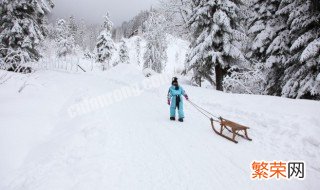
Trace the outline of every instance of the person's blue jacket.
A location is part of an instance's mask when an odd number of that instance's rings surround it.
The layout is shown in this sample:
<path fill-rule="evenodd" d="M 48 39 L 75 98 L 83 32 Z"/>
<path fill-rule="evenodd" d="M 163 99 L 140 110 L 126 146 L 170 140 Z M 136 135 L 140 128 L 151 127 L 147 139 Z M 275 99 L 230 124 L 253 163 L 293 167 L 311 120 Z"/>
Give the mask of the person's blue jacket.
<path fill-rule="evenodd" d="M 184 118 L 183 103 L 183 97 L 181 96 L 185 96 L 188 100 L 188 97 L 184 90 L 181 86 L 173 86 L 173 85 L 169 88 L 168 93 L 168 104 L 170 104 L 170 117 L 175 117 L 176 113 L 176 109 L 177 107 L 178 111 L 179 118 Z"/>

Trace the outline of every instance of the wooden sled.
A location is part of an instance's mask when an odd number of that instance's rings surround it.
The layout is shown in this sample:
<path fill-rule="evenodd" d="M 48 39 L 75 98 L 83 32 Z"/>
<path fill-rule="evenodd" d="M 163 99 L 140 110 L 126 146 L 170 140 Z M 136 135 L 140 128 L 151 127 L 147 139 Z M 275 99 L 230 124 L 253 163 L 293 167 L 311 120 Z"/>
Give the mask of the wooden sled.
<path fill-rule="evenodd" d="M 220 117 L 220 121 L 215 121 L 218 122 L 219 122 L 221 127 L 219 132 L 216 130 L 213 123 L 215 120 L 211 118 L 211 122 L 212 128 L 216 134 L 229 140 L 235 143 L 239 143 L 235 139 L 236 136 L 239 136 L 247 140 L 252 141 L 252 139 L 248 137 L 247 129 L 249 129 L 249 127 L 244 126 L 234 122 L 224 119 Z M 227 136 L 223 134 L 224 129 L 228 130 L 231 134 L 232 132 L 232 138 Z M 240 134 L 241 130 L 243 133 L 244 134 Z"/>

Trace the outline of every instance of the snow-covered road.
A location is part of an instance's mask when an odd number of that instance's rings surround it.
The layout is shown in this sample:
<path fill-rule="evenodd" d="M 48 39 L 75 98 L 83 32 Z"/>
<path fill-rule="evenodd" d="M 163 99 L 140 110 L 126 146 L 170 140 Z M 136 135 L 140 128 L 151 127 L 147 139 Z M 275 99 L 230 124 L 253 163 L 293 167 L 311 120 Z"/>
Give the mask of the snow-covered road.
<path fill-rule="evenodd" d="M 0 86 L 0 155 L 0 189 L 46 190 L 75 189 L 198 189 L 318 189 L 320 185 L 320 139 L 320 101 L 293 100 L 276 97 L 228 94 L 182 84 L 192 100 L 219 115 L 251 127 L 249 134 L 253 141 L 251 142 L 240 139 L 238 144 L 232 143 L 214 134 L 209 121 L 188 104 L 185 104 L 186 118 L 184 123 L 173 122 L 169 121 L 166 100 L 168 84 L 144 91 L 141 95 L 128 98 L 80 117 L 71 118 L 68 114 L 68 107 L 86 97 L 93 97 L 145 80 L 141 72 L 128 65 L 121 65 L 103 73 L 68 74 L 50 71 L 38 71 L 29 80 L 30 85 L 20 93 L 16 93 L 23 82 L 22 76 L 16 76 L 5 85 Z M 272 179 L 263 181 L 251 180 L 251 164 L 254 160 L 258 161 L 289 160 L 302 160 L 306 162 L 306 177 L 304 181 L 293 180 L 289 181 Z"/>

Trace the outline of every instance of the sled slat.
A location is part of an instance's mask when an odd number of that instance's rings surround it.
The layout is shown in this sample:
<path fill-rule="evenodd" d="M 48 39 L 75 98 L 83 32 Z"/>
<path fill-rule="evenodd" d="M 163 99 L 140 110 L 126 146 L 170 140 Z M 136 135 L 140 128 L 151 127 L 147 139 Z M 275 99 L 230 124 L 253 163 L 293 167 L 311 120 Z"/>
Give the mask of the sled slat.
<path fill-rule="evenodd" d="M 249 128 L 249 127 L 233 122 L 232 121 L 221 118 L 220 119 L 219 124 L 220 122 L 220 131 L 216 130 L 214 126 L 214 121 L 211 117 L 211 122 L 212 128 L 216 134 L 225 138 L 235 143 L 239 143 L 235 139 L 236 136 L 239 136 L 247 140 L 252 141 L 252 139 L 248 137 L 248 135 L 247 131 Z M 232 132 L 232 138 L 227 136 L 224 134 L 223 133 L 224 129 L 227 129 L 231 134 Z M 243 135 L 238 132 L 242 131 L 245 134 Z"/>

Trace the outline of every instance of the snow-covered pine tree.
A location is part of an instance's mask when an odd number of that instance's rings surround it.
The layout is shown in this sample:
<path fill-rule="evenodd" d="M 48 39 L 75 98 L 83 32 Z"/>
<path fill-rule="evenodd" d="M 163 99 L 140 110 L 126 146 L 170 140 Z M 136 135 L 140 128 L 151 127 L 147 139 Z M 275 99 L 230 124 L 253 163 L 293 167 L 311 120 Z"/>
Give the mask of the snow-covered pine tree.
<path fill-rule="evenodd" d="M 92 24 L 88 26 L 87 29 L 86 33 L 88 34 L 88 42 L 87 42 L 89 46 L 90 49 L 94 49 L 94 55 L 96 52 L 95 50 L 98 37 L 100 35 L 101 27 L 101 26 L 93 24 Z"/>
<path fill-rule="evenodd" d="M 114 43 L 112 39 L 112 35 L 111 35 L 113 24 L 110 19 L 109 14 L 108 12 L 105 17 L 105 19 L 104 23 L 102 27 L 102 32 L 101 30 L 100 34 L 97 39 L 97 42 L 95 50 L 96 54 L 96 61 L 102 63 L 102 70 L 106 70 L 110 65 L 110 63 L 109 63 L 112 57 L 114 50 L 115 52 L 115 47 Z"/>
<path fill-rule="evenodd" d="M 228 68 L 234 64 L 245 61 L 244 54 L 240 51 L 241 46 L 238 42 L 246 35 L 241 31 L 239 23 L 240 13 L 239 4 L 240 0 L 193 0 L 192 3 L 193 10 L 188 19 L 188 26 L 192 28 L 194 40 L 190 48 L 189 56 L 187 60 L 190 66 L 188 70 L 193 70 L 195 75 L 194 77 L 201 80 L 201 76 L 213 83 L 212 75 L 215 70 L 216 82 L 216 86 L 217 90 L 223 90 L 222 82 Z"/>
<path fill-rule="evenodd" d="M 46 19 L 46 15 L 50 12 L 54 5 L 50 0 L 3 0 L 0 5 L 0 41 L 1 45 L 0 54 L 7 66 L 18 63 L 38 60 L 42 56 L 38 50 L 38 46 L 45 36 L 45 28 L 44 24 Z"/>
<path fill-rule="evenodd" d="M 81 47 L 83 51 L 87 50 L 88 47 L 86 43 L 88 38 L 88 35 L 90 35 L 86 33 L 87 31 L 87 27 L 85 22 L 82 18 L 78 27 L 78 34 L 76 39 L 74 40 L 76 40 L 76 44 L 77 44 Z"/>
<path fill-rule="evenodd" d="M 282 0 L 279 10 L 276 14 L 288 16 L 287 23 L 290 29 L 289 33 L 284 37 L 290 38 L 291 42 L 290 46 L 291 56 L 284 65 L 285 68 L 282 81 L 283 88 L 282 91 L 282 95 L 291 98 L 297 98 L 320 99 L 320 26 L 320 8 L 317 4 L 318 2 L 311 0 Z"/>
<path fill-rule="evenodd" d="M 121 40 L 120 44 L 121 42 L 119 53 L 119 58 L 121 63 L 124 63 L 129 64 L 129 57 L 128 48 L 124 39 L 121 39 Z"/>
<path fill-rule="evenodd" d="M 189 39 L 190 37 L 191 31 L 190 33 L 189 29 L 186 24 L 188 20 L 188 13 L 189 15 L 191 11 L 192 13 L 192 4 L 190 0 L 160 0 L 160 9 L 163 13 L 165 16 L 169 26 L 168 28 L 168 32 L 173 35 L 175 36 L 179 36 L 183 38 Z"/>
<path fill-rule="evenodd" d="M 70 16 L 68 21 L 67 24 L 67 25 L 69 32 L 74 39 L 75 43 L 77 41 L 78 35 L 77 36 L 78 32 L 78 26 L 77 24 L 74 16 Z"/>
<path fill-rule="evenodd" d="M 274 95 L 281 95 L 281 88 L 282 90 L 281 82 L 283 75 L 284 65 L 289 55 L 289 37 L 288 39 L 289 31 L 286 23 L 287 17 L 284 15 L 276 14 L 279 8 L 281 0 L 250 0 L 250 8 L 254 13 L 251 18 L 248 19 L 248 24 L 249 28 L 248 32 L 252 40 L 247 56 L 254 62 L 263 64 L 263 72 L 266 78 L 265 94 Z"/>
<path fill-rule="evenodd" d="M 146 49 L 144 56 L 144 64 L 143 68 L 149 68 L 153 70 L 158 73 L 162 72 L 165 66 L 165 63 L 167 59 L 167 55 L 166 51 L 167 47 L 166 37 L 165 28 L 166 30 L 165 24 L 165 20 L 164 16 L 159 13 L 153 11 L 152 13 L 151 11 L 149 18 L 145 23 L 145 31 L 144 36 L 147 42 Z"/>
<path fill-rule="evenodd" d="M 136 49 L 137 59 L 137 63 L 140 67 L 141 61 L 140 62 L 141 51 L 141 38 L 138 36 L 135 42 L 136 44 Z"/>
<path fill-rule="evenodd" d="M 285 22 L 278 23 L 277 17 L 275 13 L 278 9 L 281 0 L 249 0 L 249 7 L 252 12 L 247 21 L 248 29 L 248 36 L 252 39 L 247 56 L 256 62 L 261 62 L 265 63 L 267 59 L 266 51 L 276 36 L 278 31 L 279 25 L 285 25 Z"/>
<path fill-rule="evenodd" d="M 57 53 L 58 57 L 64 57 L 74 52 L 74 48 L 75 44 L 74 39 L 67 24 L 65 20 L 61 19 L 57 22 L 56 26 L 57 36 L 56 42 L 57 42 L 58 49 Z"/>

